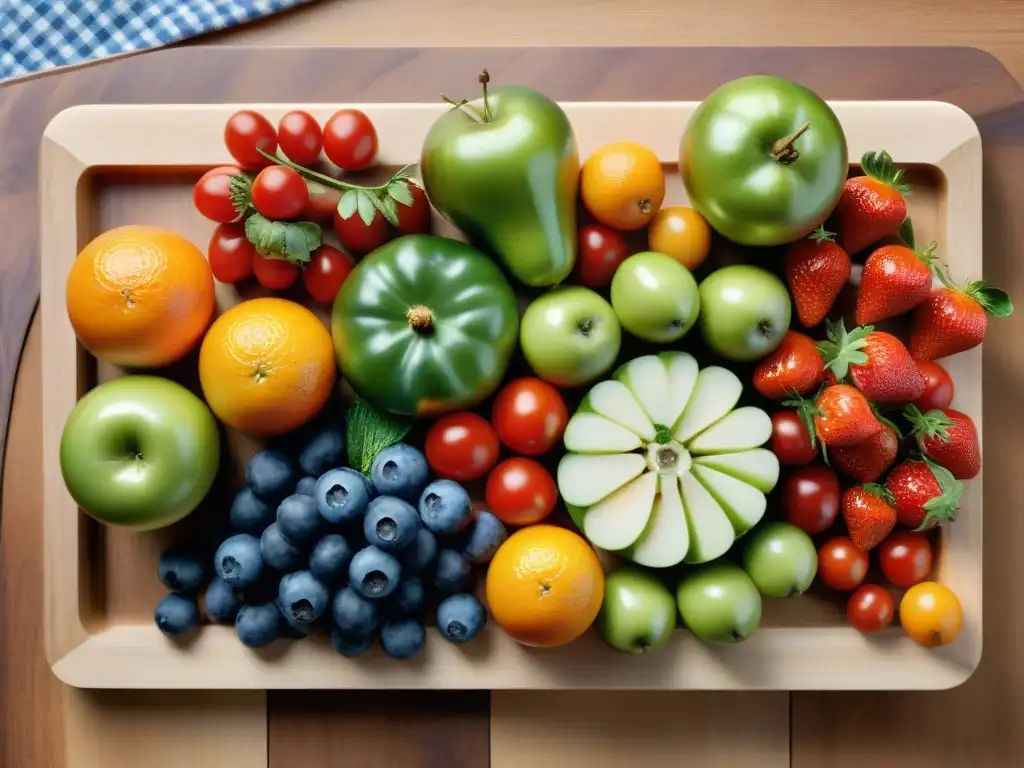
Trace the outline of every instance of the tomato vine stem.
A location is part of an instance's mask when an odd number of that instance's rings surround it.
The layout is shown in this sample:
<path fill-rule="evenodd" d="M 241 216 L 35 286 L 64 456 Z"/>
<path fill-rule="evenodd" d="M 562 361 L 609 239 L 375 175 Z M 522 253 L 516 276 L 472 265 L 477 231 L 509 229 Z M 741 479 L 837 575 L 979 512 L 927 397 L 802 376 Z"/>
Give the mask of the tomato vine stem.
<path fill-rule="evenodd" d="M 386 190 L 391 183 L 400 178 L 405 178 L 406 172 L 413 164 L 406 165 L 400 169 L 382 184 L 374 186 L 364 186 L 343 181 L 312 170 L 277 155 L 266 152 L 261 148 L 257 149 L 262 155 L 278 164 L 291 168 L 305 177 L 341 191 L 356 190 L 367 192 L 381 192 Z"/>

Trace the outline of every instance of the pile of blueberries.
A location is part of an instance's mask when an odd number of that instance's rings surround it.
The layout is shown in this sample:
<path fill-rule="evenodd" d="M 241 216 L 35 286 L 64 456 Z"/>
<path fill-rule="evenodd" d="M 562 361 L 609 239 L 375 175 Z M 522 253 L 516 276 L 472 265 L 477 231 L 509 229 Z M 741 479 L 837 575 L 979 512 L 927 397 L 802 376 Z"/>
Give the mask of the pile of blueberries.
<path fill-rule="evenodd" d="M 261 450 L 247 465 L 245 487 L 235 496 L 229 515 L 235 532 L 220 544 L 213 559 L 215 574 L 207 585 L 207 558 L 177 547 L 166 551 L 159 561 L 159 578 L 173 591 L 156 606 L 155 622 L 166 635 L 182 635 L 201 623 L 198 594 L 205 584 L 202 603 L 210 621 L 234 624 L 240 641 L 248 647 L 263 647 L 281 638 L 302 638 L 320 630 L 329 633 L 335 650 L 346 656 L 358 656 L 378 640 L 385 654 L 400 660 L 420 654 L 425 642 L 424 617 L 434 612 L 438 632 L 452 643 L 468 643 L 484 629 L 487 611 L 473 593 L 475 565 L 487 562 L 507 535 L 502 523 L 488 511 L 473 511 L 468 491 L 451 479 L 431 479 L 424 453 L 407 443 L 397 443 L 381 451 L 374 460 L 369 478 L 343 465 L 345 441 L 344 429 L 331 425 L 320 430 L 302 448 L 295 460 L 276 450 Z"/>

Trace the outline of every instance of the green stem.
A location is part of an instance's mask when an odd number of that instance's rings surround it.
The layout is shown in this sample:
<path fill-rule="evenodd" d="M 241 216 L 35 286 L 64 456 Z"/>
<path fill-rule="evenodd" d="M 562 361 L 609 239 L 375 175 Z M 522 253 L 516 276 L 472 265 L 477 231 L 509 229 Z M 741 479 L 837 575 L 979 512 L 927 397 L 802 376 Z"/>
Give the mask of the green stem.
<path fill-rule="evenodd" d="M 262 155 L 278 164 L 291 168 L 305 177 L 341 191 L 356 190 L 371 192 L 381 191 L 387 188 L 390 183 L 399 178 L 404 178 L 405 173 L 413 164 L 409 164 L 403 167 L 382 184 L 375 186 L 366 186 L 345 182 L 304 167 L 282 157 L 267 152 L 258 147 L 258 150 Z"/>
<path fill-rule="evenodd" d="M 487 69 L 483 69 L 478 77 L 478 80 L 482 86 L 483 94 L 483 102 L 484 108 L 483 112 L 484 122 L 489 122 L 493 120 L 493 113 L 491 112 L 488 95 L 488 85 L 490 81 L 489 73 Z"/>
<path fill-rule="evenodd" d="M 457 102 L 446 95 L 442 93 L 441 96 L 442 100 L 452 105 L 453 109 L 460 109 L 475 121 L 481 123 L 486 122 L 486 115 L 481 113 L 475 106 L 471 104 L 465 98 Z"/>

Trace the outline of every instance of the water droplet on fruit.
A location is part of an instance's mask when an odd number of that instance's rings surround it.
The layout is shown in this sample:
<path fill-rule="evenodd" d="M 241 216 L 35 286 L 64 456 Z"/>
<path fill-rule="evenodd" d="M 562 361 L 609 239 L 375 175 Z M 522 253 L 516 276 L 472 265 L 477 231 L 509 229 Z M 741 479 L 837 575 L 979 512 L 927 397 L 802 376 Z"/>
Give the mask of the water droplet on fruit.
<path fill-rule="evenodd" d="M 394 481 L 399 479 L 401 473 L 397 464 L 393 461 L 389 460 L 384 463 L 382 470 L 382 475 L 385 480 Z"/>
<path fill-rule="evenodd" d="M 347 489 L 340 485 L 334 485 L 326 492 L 326 501 L 329 506 L 335 508 L 342 507 L 347 504 L 348 493 Z"/>
<path fill-rule="evenodd" d="M 390 518 L 382 518 L 376 525 L 376 532 L 379 538 L 383 541 L 392 542 L 397 538 L 397 531 L 398 527 L 396 521 Z"/>
<path fill-rule="evenodd" d="M 382 593 L 387 589 L 389 582 L 387 576 L 383 572 L 374 570 L 366 574 L 362 580 L 361 585 L 364 593 L 368 595 L 377 595 Z"/>

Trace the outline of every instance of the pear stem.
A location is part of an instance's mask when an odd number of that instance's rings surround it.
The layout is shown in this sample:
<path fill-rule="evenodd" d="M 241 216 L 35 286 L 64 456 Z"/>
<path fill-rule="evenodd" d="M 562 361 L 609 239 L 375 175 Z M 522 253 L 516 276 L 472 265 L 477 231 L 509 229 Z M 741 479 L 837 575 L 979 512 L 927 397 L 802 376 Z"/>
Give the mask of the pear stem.
<path fill-rule="evenodd" d="M 799 158 L 799 151 L 793 146 L 795 141 L 805 132 L 810 128 L 810 121 L 806 121 L 791 135 L 778 140 L 773 144 L 770 150 L 770 155 L 775 159 L 784 164 L 788 164 L 793 162 Z"/>

